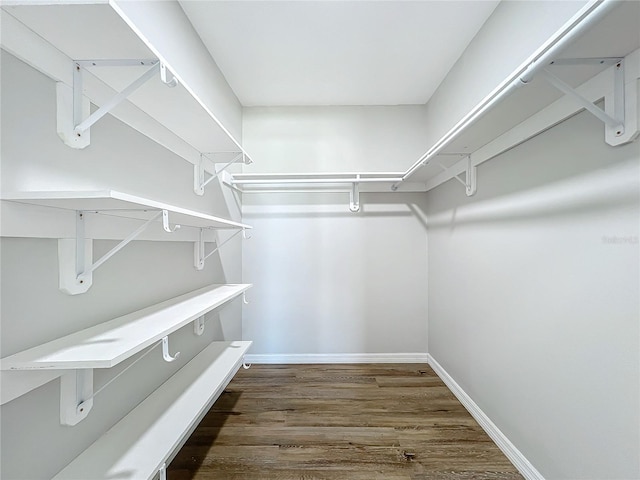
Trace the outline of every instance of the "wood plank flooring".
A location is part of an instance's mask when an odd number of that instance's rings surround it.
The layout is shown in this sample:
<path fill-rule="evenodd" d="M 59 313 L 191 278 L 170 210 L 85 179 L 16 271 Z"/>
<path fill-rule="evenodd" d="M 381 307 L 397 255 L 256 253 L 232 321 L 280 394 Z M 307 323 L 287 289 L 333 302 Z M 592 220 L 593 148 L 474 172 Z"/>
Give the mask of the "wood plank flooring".
<path fill-rule="evenodd" d="M 256 365 L 247 370 L 241 369 L 172 462 L 168 471 L 168 480 L 377 480 L 477 480 L 482 479 L 519 480 L 523 478 L 433 371 L 425 364 L 377 364 L 373 365 Z"/>

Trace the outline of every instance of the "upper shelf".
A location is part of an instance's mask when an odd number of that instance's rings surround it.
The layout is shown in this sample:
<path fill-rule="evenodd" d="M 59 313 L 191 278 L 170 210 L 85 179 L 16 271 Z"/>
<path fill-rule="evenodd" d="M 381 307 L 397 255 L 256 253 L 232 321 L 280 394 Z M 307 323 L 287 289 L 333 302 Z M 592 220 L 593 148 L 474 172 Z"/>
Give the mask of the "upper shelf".
<path fill-rule="evenodd" d="M 228 229 L 250 229 L 251 226 L 207 214 L 112 190 L 102 191 L 50 191 L 3 193 L 1 199 L 5 200 L 28 204 L 79 211 L 100 212 L 107 212 L 111 215 L 129 218 L 147 220 L 153 216 L 154 212 L 165 210 L 171 214 L 171 222 L 184 226 L 203 228 Z"/>
<path fill-rule="evenodd" d="M 211 285 L 129 314 L 114 319 L 7 357 L 3 358 L 0 365 L 0 370 L 47 370 L 70 369 L 110 368 L 137 353 L 206 313 L 237 297 L 250 288 L 251 284 Z"/>
<path fill-rule="evenodd" d="M 128 2 L 147 5 L 124 5 L 124 10 L 146 9 L 172 20 L 176 25 L 156 25 L 170 42 L 179 37 L 180 42 L 190 41 L 195 50 L 189 53 L 189 60 L 196 59 L 198 68 L 187 71 L 175 58 L 175 51 L 158 51 L 148 43 L 147 33 L 128 25 L 121 8 L 117 8 L 116 2 L 97 4 L 37 4 L 27 1 L 17 1 L 3 5 L 1 18 L 3 34 L 1 41 L 2 48 L 59 82 L 73 85 L 73 60 L 120 60 L 158 57 L 180 81 L 175 88 L 167 88 L 158 75 L 138 89 L 110 113 L 194 164 L 202 153 L 234 151 L 246 153 L 241 145 L 241 106 L 205 47 L 194 40 L 196 35 L 176 2 Z M 146 68 L 133 66 L 129 67 L 89 67 L 85 75 L 83 93 L 94 104 L 102 106 L 139 76 Z"/>

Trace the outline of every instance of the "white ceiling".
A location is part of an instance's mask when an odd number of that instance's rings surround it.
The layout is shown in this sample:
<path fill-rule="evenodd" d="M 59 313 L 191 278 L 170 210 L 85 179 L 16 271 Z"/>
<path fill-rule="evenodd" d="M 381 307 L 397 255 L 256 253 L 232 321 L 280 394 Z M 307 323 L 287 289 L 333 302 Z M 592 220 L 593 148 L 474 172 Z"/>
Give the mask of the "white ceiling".
<path fill-rule="evenodd" d="M 393 105 L 426 103 L 463 51 L 498 4 L 499 0 L 453 1 L 222 1 L 181 0 L 181 5 L 242 104 L 246 106 L 337 105 Z"/>

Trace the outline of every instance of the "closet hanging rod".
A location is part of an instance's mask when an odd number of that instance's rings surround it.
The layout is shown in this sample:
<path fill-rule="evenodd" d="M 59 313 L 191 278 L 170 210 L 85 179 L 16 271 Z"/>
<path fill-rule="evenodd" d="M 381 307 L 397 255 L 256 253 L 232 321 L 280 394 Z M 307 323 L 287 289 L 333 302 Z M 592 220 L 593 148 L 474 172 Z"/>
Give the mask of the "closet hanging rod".
<path fill-rule="evenodd" d="M 428 164 L 430 160 L 447 146 L 474 122 L 514 90 L 530 82 L 537 72 L 549 64 L 553 58 L 587 29 L 607 14 L 619 4 L 619 0 L 601 0 L 593 1 L 570 19 L 552 39 L 530 60 L 515 71 L 477 105 L 412 165 L 402 177 L 401 181 L 394 184 L 392 190 L 397 190 L 398 184 L 407 180 L 418 170 Z"/>
<path fill-rule="evenodd" d="M 250 179 L 246 180 L 242 179 L 232 179 L 232 185 L 272 185 L 295 184 L 336 184 L 345 183 L 349 184 L 356 183 L 390 183 L 402 181 L 402 177 L 389 177 L 387 178 L 323 178 L 301 179 L 294 179 L 290 178 L 284 179 L 268 179 L 262 180 Z"/>

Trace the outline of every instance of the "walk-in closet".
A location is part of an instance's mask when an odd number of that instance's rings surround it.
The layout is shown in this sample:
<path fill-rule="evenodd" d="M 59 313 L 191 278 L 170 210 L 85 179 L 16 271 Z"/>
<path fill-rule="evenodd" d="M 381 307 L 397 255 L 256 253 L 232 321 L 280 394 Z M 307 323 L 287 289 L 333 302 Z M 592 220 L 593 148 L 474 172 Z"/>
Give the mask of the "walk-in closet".
<path fill-rule="evenodd" d="M 472 480 L 640 480 L 640 2 L 636 0 L 299 0 L 1 0 L 0 5 L 0 477 L 4 480 Z"/>

